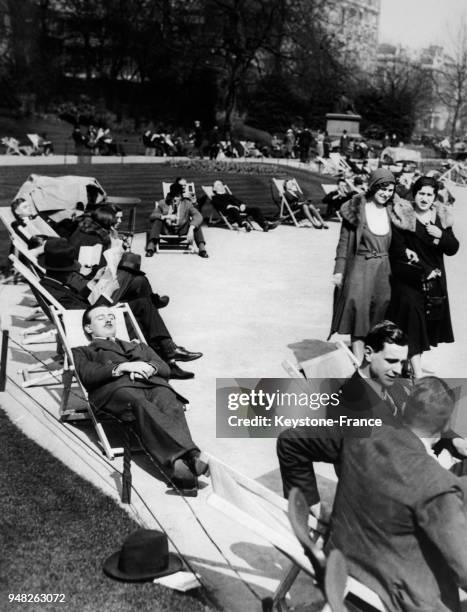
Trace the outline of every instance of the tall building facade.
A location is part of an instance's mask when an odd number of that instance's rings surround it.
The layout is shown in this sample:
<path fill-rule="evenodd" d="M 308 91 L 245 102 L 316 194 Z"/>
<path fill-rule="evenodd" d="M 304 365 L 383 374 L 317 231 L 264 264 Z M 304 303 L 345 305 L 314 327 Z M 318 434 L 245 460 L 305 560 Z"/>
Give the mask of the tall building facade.
<path fill-rule="evenodd" d="M 342 50 L 344 57 L 356 64 L 366 71 L 371 71 L 375 66 L 377 56 L 381 0 L 328 0 L 328 16 L 330 28 L 339 38 L 343 46 Z"/>

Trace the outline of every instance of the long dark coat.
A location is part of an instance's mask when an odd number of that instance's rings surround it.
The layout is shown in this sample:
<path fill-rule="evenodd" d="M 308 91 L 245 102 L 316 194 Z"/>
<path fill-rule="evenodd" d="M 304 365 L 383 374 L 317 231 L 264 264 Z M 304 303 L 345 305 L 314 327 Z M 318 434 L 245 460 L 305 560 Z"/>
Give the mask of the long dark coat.
<path fill-rule="evenodd" d="M 391 208 L 390 215 L 393 231 L 390 253 L 392 272 L 392 296 L 387 316 L 408 334 L 409 342 L 409 357 L 427 350 L 441 342 L 454 342 L 450 313 L 446 275 L 444 263 L 444 255 L 452 256 L 458 251 L 459 243 L 452 230 L 452 215 L 448 206 L 437 204 L 435 225 L 443 231 L 438 243 L 427 232 L 425 228 L 417 219 L 412 204 L 401 199 Z M 422 287 L 422 278 L 430 273 L 435 267 L 441 271 L 440 290 L 446 299 L 439 319 L 428 321 L 425 310 L 425 298 Z M 416 252 L 420 261 L 418 266 L 409 267 L 400 262 L 407 261 L 406 248 Z"/>

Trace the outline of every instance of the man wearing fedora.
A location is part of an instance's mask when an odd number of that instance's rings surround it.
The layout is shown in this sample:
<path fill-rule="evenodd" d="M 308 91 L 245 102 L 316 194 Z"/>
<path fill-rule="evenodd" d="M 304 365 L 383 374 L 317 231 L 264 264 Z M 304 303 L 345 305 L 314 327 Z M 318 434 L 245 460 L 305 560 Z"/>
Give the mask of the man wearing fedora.
<path fill-rule="evenodd" d="M 194 378 L 194 374 L 180 368 L 175 361 L 190 361 L 200 358 L 203 354 L 191 352 L 175 344 L 158 310 L 169 302 L 167 297 L 153 294 L 148 280 L 138 267 L 140 256 L 126 253 L 123 257 L 117 276 L 120 286 L 110 297 L 100 297 L 97 304 L 110 304 L 123 301 L 128 303 L 149 344 L 170 365 L 170 377 L 180 379 Z M 89 279 L 80 273 L 81 266 L 75 259 L 75 248 L 62 238 L 48 239 L 44 246 L 44 252 L 39 258 L 39 262 L 46 270 L 46 274 L 40 281 L 42 286 L 67 309 L 86 309 L 89 305 L 88 298 L 90 291 L 88 285 Z"/>
<path fill-rule="evenodd" d="M 200 451 L 193 441 L 185 417 L 184 406 L 188 401 L 174 391 L 168 382 L 170 368 L 151 347 L 144 344 L 124 341 L 117 338 L 116 319 L 111 307 L 92 305 L 84 312 L 82 322 L 84 331 L 90 340 L 90 344 L 73 349 L 76 371 L 81 381 L 88 391 L 89 401 L 97 412 L 107 412 L 123 420 L 128 420 L 129 416 L 135 419 L 135 427 L 145 449 L 177 486 L 186 490 L 196 488 L 196 477 L 205 472 L 206 466 L 199 458 Z"/>

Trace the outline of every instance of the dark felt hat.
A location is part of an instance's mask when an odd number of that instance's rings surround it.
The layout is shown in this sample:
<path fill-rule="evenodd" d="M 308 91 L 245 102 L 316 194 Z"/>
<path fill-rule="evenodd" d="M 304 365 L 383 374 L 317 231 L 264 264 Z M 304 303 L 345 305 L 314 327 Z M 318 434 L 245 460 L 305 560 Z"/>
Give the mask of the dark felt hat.
<path fill-rule="evenodd" d="M 128 252 L 124 252 L 117 268 L 125 270 L 138 274 L 142 275 L 146 274 L 141 270 L 141 257 L 139 254 Z"/>
<path fill-rule="evenodd" d="M 369 190 L 375 191 L 378 186 L 387 183 L 395 183 L 395 178 L 393 173 L 389 170 L 385 168 L 379 168 L 370 173 L 368 181 L 368 186 Z"/>
<path fill-rule="evenodd" d="M 103 565 L 103 571 L 109 577 L 128 582 L 139 582 L 150 581 L 154 579 L 172 574 L 182 569 L 182 561 L 177 555 L 168 551 L 168 540 L 166 534 L 155 530 L 139 529 L 130 535 L 123 544 L 121 549 L 107 558 Z"/>
<path fill-rule="evenodd" d="M 75 248 L 64 238 L 49 238 L 44 245 L 44 253 L 38 256 L 38 264 L 48 270 L 57 272 L 80 271 L 80 265 L 75 258 Z"/>

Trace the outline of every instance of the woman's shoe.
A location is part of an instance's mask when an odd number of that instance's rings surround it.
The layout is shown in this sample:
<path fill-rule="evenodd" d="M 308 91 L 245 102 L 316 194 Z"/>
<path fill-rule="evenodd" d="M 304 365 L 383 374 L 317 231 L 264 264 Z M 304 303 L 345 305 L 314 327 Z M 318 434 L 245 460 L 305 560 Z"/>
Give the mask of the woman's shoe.
<path fill-rule="evenodd" d="M 153 256 L 155 252 L 153 248 L 147 248 L 145 253 L 146 257 L 151 257 Z"/>

